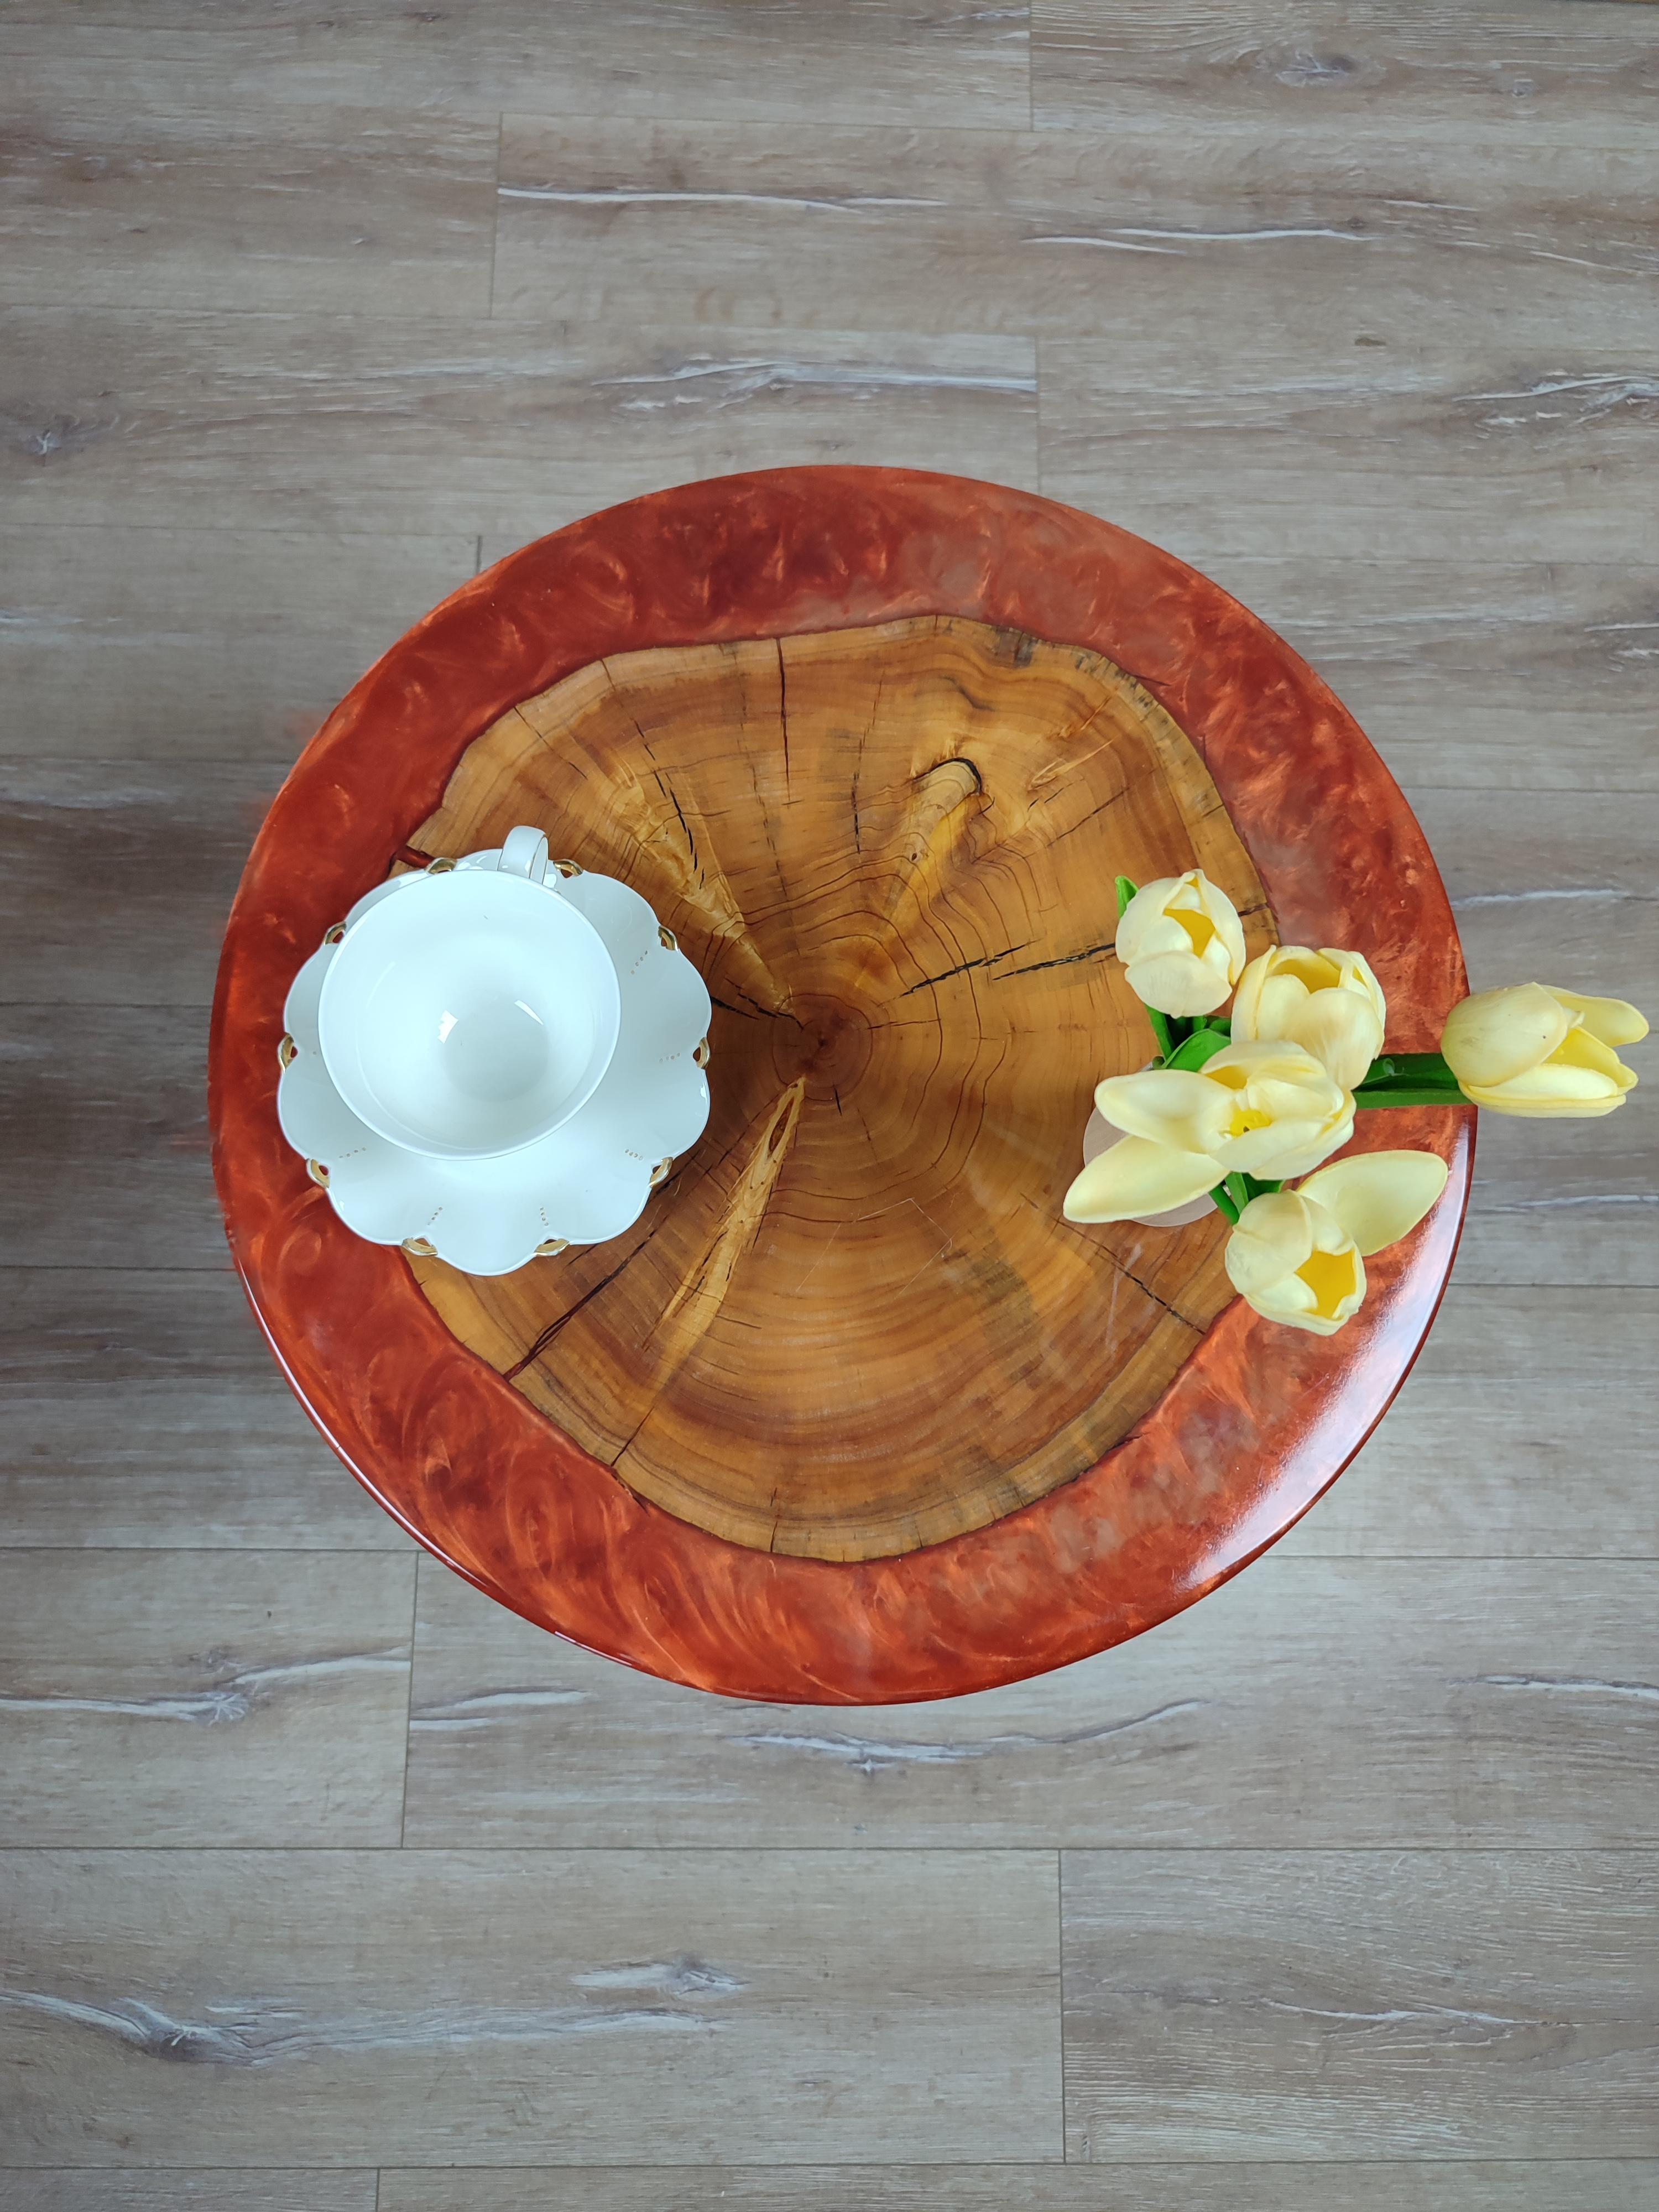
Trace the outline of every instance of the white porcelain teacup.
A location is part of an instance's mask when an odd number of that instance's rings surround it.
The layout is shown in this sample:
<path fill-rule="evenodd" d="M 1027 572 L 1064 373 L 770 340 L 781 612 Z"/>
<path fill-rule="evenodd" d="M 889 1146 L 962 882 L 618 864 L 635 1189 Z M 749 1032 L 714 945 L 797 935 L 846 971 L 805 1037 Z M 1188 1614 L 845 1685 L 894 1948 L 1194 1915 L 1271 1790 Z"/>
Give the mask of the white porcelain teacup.
<path fill-rule="evenodd" d="M 395 894 L 366 903 L 341 940 L 324 981 L 318 1011 L 319 1047 L 330 1076 L 347 1105 L 368 1127 L 403 1149 L 437 1158 L 481 1158 L 515 1152 L 548 1135 L 580 1110 L 605 1076 L 617 1046 L 620 1013 L 618 980 L 610 955 L 594 927 L 560 895 L 558 874 L 548 877 L 548 841 L 539 830 L 521 825 L 506 838 L 496 868 L 471 868 L 401 879 Z"/>

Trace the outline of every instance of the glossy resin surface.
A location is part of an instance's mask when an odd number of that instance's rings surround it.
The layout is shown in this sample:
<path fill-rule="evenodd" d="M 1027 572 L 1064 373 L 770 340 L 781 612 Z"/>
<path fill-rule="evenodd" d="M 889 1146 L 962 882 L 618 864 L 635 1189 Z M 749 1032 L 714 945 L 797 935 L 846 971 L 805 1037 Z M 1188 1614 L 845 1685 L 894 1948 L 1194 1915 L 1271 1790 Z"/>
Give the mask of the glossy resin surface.
<path fill-rule="evenodd" d="M 594 1649 L 678 1680 L 753 1698 L 865 1704 L 955 1694 L 1058 1666 L 1141 1631 L 1200 1595 L 1283 1533 L 1339 1472 L 1387 1407 L 1422 1341 L 1445 1281 L 1467 1199 L 1473 1115 L 1412 1111 L 1361 1117 L 1361 1145 L 1432 1144 L 1452 1166 L 1447 1197 L 1419 1233 L 1371 1265 L 1368 1306 L 1334 1340 L 1279 1328 L 1229 1305 L 1132 1432 L 1078 1478 L 986 1527 L 898 1556 L 847 1562 L 772 1554 L 708 1533 L 637 1497 L 447 1330 L 398 1253 L 362 1243 L 342 1227 L 277 1129 L 275 1104 L 283 997 L 301 963 L 436 810 L 463 751 L 507 709 L 605 655 L 954 615 L 1101 653 L 1143 684 L 1197 748 L 1261 878 L 1282 939 L 1364 948 L 1389 994 L 1391 1046 L 1426 1049 L 1464 980 L 1450 910 L 1420 830 L 1364 736 L 1322 683 L 1252 614 L 1174 557 L 1096 519 L 1023 493 L 960 479 L 888 470 L 807 469 L 717 480 L 656 495 L 579 522 L 497 564 L 414 628 L 337 708 L 279 793 L 252 855 L 228 927 L 214 1016 L 211 1097 L 216 1173 L 235 1258 L 264 1329 L 300 1397 L 352 1472 L 429 1548 L 506 1605 Z M 1056 1161 L 1056 1201 L 1073 1162 Z"/>

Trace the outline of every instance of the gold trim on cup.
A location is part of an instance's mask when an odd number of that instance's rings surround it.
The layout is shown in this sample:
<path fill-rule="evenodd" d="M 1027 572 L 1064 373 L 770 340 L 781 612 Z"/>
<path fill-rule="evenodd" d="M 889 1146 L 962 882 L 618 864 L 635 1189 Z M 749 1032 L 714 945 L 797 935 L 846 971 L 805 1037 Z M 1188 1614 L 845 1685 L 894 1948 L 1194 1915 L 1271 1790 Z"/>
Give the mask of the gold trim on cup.
<path fill-rule="evenodd" d="M 585 872 L 581 866 L 568 857 L 551 860 L 550 865 L 562 878 L 568 878 L 577 877 Z"/>
<path fill-rule="evenodd" d="M 556 1237 L 543 1241 L 535 1248 L 532 1256 L 538 1257 L 556 1255 L 568 1249 L 570 1240 L 562 1237 Z"/>
<path fill-rule="evenodd" d="M 346 933 L 346 925 L 343 922 L 333 926 L 325 932 L 322 942 L 326 945 L 332 945 L 339 944 Z"/>
<path fill-rule="evenodd" d="M 705 1036 L 695 1048 L 693 1056 L 696 1065 L 702 1068 L 706 1068 L 711 1058 L 711 1049 L 708 1037 Z"/>
<path fill-rule="evenodd" d="M 428 865 L 425 872 L 430 875 L 442 874 L 454 871 L 457 864 L 453 859 L 441 857 L 432 860 Z"/>
<path fill-rule="evenodd" d="M 674 1160 L 672 1155 L 662 1159 L 651 1172 L 648 1187 L 652 1189 L 657 1189 L 663 1186 L 673 1171 Z"/>
<path fill-rule="evenodd" d="M 438 1256 L 435 1246 L 427 1237 L 417 1236 L 403 1239 L 401 1248 L 409 1255 L 425 1259 L 434 1258 Z"/>
<path fill-rule="evenodd" d="M 666 927 L 659 924 L 658 933 L 659 942 L 664 948 L 672 951 L 677 951 L 678 947 L 678 941 L 675 933 Z"/>
<path fill-rule="evenodd" d="M 292 1036 L 285 1033 L 280 1041 L 277 1049 L 277 1056 L 280 1068 L 285 1071 L 297 1055 L 298 1048 Z"/>
<path fill-rule="evenodd" d="M 325 1165 L 313 1158 L 307 1158 L 305 1162 L 306 1170 L 312 1181 L 325 1189 L 328 1188 L 330 1179 L 330 1170 Z"/>

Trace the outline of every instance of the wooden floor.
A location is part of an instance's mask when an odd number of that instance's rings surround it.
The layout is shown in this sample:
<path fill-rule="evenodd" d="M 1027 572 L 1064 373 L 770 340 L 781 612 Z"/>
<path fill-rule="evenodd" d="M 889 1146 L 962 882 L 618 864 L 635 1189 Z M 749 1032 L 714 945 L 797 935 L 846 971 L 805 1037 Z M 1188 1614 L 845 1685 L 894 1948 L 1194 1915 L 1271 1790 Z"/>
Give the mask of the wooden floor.
<path fill-rule="evenodd" d="M 219 931 L 253 828 L 299 745 L 371 657 L 481 562 L 592 507 L 667 482 L 786 460 L 908 462 L 1037 487 L 1160 539 L 1235 589 L 1333 680 L 1405 782 L 1449 881 L 1477 984 L 1539 975 L 1659 1005 L 1659 8 L 1595 0 L 484 0 L 424 10 L 363 0 L 10 0 L 3 15 L 0 817 L 0 1294 L 6 1401 L 0 1451 L 0 2196 L 7 2212 L 1634 2212 L 1659 2202 L 1659 1597 L 1650 1373 L 1659 1305 L 1659 1097 L 1602 1122 L 1489 1125 L 1456 1280 L 1419 1371 L 1361 1462 L 1278 1551 L 1183 1619 L 1068 1674 L 950 1705 L 848 1713 L 739 1706 L 641 1680 L 543 1638 L 416 1554 L 313 1437 L 254 1334 L 228 1267 L 208 1173 L 203 1048 Z"/>

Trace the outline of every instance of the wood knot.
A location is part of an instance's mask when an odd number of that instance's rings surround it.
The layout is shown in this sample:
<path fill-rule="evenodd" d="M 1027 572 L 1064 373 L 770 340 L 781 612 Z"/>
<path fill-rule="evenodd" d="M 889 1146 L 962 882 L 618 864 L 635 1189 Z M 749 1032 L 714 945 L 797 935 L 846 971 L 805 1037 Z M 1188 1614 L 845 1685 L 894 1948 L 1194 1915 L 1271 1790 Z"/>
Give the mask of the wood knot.
<path fill-rule="evenodd" d="M 791 1013 L 779 1015 L 772 1025 L 773 1065 L 780 1083 L 787 1085 L 804 1078 L 806 1097 L 845 1099 L 861 1078 L 872 1055 L 869 1019 L 858 1008 L 835 998 L 797 996 Z"/>

